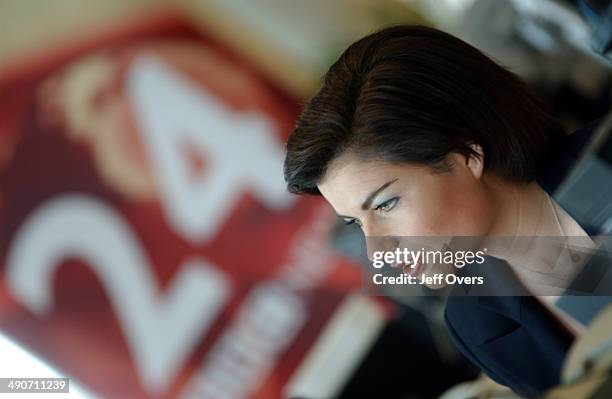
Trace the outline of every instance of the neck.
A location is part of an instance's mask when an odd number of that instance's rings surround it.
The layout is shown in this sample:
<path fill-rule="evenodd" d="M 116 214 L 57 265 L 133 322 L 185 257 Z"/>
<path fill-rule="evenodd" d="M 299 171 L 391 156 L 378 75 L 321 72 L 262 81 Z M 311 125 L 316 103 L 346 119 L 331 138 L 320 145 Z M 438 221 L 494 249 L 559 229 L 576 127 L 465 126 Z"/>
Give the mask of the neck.
<path fill-rule="evenodd" d="M 499 178 L 490 178 L 486 183 L 490 191 L 494 206 L 494 222 L 487 235 L 490 239 L 484 239 L 490 255 L 506 259 L 512 258 L 518 253 L 523 253 L 522 245 L 530 240 L 518 239 L 516 237 L 526 237 L 546 234 L 541 230 L 547 196 L 537 183 L 517 183 L 509 182 Z"/>
<path fill-rule="evenodd" d="M 505 236 L 509 237 L 520 236 L 533 236 L 538 235 L 542 221 L 543 214 L 545 209 L 546 194 L 536 182 L 526 183 L 512 183 L 499 178 L 491 178 L 488 183 L 495 206 L 495 221 L 490 230 L 489 235 L 494 236 Z"/>

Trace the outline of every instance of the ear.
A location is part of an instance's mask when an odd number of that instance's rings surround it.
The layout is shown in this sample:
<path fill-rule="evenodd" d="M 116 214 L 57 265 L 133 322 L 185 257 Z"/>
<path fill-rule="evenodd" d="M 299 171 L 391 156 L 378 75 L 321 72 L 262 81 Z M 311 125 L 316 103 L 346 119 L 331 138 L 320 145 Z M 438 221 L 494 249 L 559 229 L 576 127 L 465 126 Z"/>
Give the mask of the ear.
<path fill-rule="evenodd" d="M 476 154 L 473 154 L 466 158 L 467 166 L 468 168 L 476 179 L 480 179 L 484 172 L 484 154 L 481 146 L 476 144 L 471 144 L 470 147 Z"/>

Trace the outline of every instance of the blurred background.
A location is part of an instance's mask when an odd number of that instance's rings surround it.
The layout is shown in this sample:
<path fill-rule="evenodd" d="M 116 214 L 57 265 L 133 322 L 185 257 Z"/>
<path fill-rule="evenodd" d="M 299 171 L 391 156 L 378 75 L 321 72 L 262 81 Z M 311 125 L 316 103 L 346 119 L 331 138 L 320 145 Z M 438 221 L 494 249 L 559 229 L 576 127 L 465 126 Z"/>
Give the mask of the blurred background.
<path fill-rule="evenodd" d="M 0 0 L 0 330 L 4 346 L 0 355 L 1 377 L 70 377 L 72 397 L 129 398 L 399 398 L 473 398 L 480 385 L 448 393 L 455 385 L 479 378 L 479 372 L 455 350 L 443 326 L 443 299 L 429 296 L 364 295 L 360 270 L 366 264 L 360 230 L 339 224 L 322 199 L 287 195 L 282 176 L 283 145 L 304 102 L 316 91 L 327 68 L 351 42 L 384 26 L 400 23 L 432 25 L 463 38 L 528 81 L 570 132 L 605 116 L 610 107 L 611 63 L 607 57 L 611 17 L 605 1 L 501 0 L 173 0 Z M 612 232 L 609 186 L 588 180 L 597 192 L 597 216 L 585 211 L 590 188 L 566 186 L 557 197 L 592 232 Z M 603 180 L 611 177 L 604 161 L 597 170 Z"/>

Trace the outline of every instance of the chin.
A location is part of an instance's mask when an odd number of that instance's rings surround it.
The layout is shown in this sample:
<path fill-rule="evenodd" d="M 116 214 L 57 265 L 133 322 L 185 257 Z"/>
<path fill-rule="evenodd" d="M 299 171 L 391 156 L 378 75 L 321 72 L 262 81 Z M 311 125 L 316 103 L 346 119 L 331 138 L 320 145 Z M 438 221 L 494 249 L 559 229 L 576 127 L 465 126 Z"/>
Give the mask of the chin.
<path fill-rule="evenodd" d="M 444 288 L 448 286 L 446 282 L 446 276 L 450 274 L 455 274 L 455 269 L 454 265 L 442 264 L 427 265 L 424 271 L 419 278 L 424 278 L 421 276 L 425 276 L 432 277 L 438 275 L 442 275 L 442 278 L 438 280 L 434 279 L 435 283 L 429 283 L 425 282 L 425 286 L 430 289 L 436 290 Z"/>

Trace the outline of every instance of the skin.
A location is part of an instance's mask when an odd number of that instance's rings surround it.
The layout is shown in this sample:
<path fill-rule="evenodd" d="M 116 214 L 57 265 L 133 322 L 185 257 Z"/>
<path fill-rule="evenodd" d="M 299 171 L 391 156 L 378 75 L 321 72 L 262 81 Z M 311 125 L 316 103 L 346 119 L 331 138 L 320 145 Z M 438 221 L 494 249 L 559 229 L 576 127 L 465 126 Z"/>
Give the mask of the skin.
<path fill-rule="evenodd" d="M 546 194 L 536 183 L 515 183 L 485 172 L 482 151 L 478 145 L 472 148 L 480 155 L 467 157 L 453 152 L 446 158 L 451 167 L 448 172 L 438 172 L 427 166 L 407 164 L 394 164 L 378 160 L 362 160 L 350 152 L 341 155 L 332 161 L 318 186 L 319 191 L 345 222 L 358 224 L 366 237 L 368 255 L 371 259 L 373 251 L 393 249 L 398 246 L 397 237 L 431 236 L 426 246 L 430 249 L 442 249 L 452 236 L 496 236 L 535 235 L 541 218 L 543 200 Z M 427 265 L 422 274 L 453 273 L 453 265 Z M 434 237 L 439 237 L 441 241 L 435 241 Z"/>

